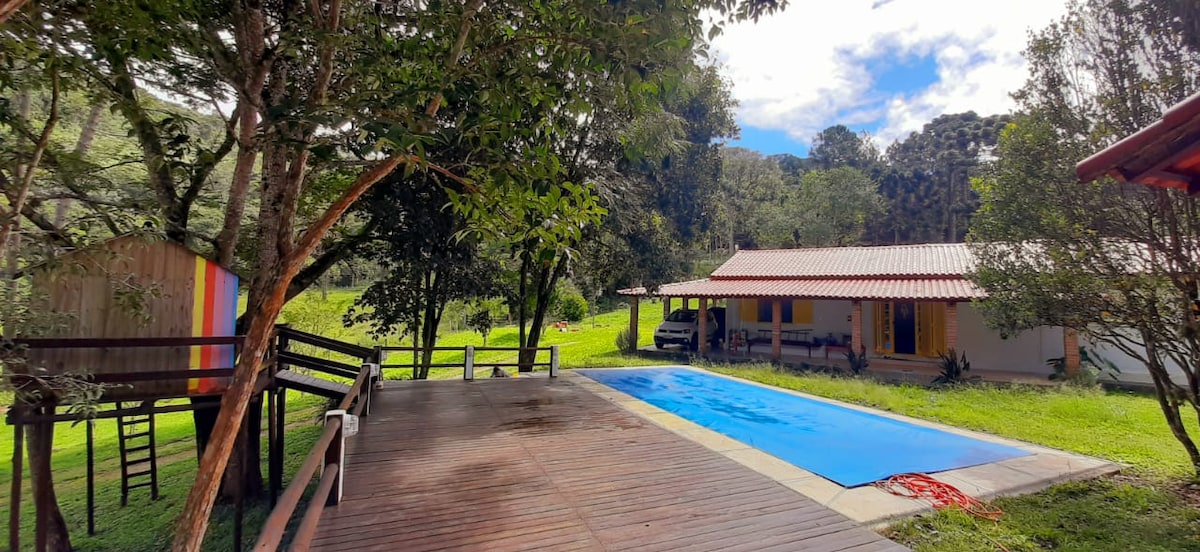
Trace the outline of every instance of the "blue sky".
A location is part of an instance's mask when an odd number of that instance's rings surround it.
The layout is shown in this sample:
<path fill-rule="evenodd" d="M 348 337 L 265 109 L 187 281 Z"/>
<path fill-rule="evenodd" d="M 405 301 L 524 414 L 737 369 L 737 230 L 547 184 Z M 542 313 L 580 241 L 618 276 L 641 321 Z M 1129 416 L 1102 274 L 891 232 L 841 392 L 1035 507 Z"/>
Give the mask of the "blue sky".
<path fill-rule="evenodd" d="M 806 154 L 813 135 L 834 123 L 870 133 L 882 148 L 939 115 L 973 110 L 981 114 L 1004 113 L 1014 108 L 1009 94 L 1024 82 L 1026 67 L 1022 54 L 1030 30 L 1043 28 L 1065 14 L 1065 0 L 849 0 L 792 2 L 786 11 L 756 23 L 729 25 L 713 44 L 724 75 L 730 80 L 735 98 L 740 102 L 737 117 L 743 136 L 732 144 L 767 153 Z"/>
<path fill-rule="evenodd" d="M 909 94 L 930 87 L 938 81 L 937 62 L 933 55 L 899 57 L 883 56 L 864 61 L 864 65 L 871 79 L 872 85 L 867 100 L 875 100 L 878 109 L 882 109 L 887 100 L 897 95 Z M 801 157 L 807 156 L 809 148 L 808 141 L 792 138 L 787 130 L 763 128 L 740 122 L 741 139 L 729 141 L 729 145 L 760 151 L 765 154 L 788 153 Z M 845 125 L 857 132 L 865 131 L 872 134 L 877 134 L 883 121 L 878 120 L 864 123 Z M 844 123 L 853 117 L 853 113 L 842 112 L 830 124 Z"/>

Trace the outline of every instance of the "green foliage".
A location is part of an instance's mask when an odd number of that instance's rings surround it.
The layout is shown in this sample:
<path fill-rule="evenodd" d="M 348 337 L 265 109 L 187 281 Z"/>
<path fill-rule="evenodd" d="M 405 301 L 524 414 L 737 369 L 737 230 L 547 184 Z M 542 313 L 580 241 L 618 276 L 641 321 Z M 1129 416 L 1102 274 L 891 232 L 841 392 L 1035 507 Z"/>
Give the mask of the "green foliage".
<path fill-rule="evenodd" d="M 963 383 L 972 378 L 967 375 L 970 370 L 970 364 L 964 351 L 960 357 L 953 348 L 944 352 L 939 352 L 938 358 L 939 375 L 931 382 L 936 385 L 953 385 Z"/>
<path fill-rule="evenodd" d="M 579 292 L 572 289 L 560 294 L 557 298 L 554 310 L 558 318 L 572 322 L 579 322 L 588 314 L 588 304 L 586 300 Z"/>
<path fill-rule="evenodd" d="M 858 352 L 849 349 L 845 354 L 851 373 L 856 376 L 864 374 L 867 370 L 869 366 L 869 358 L 864 347 Z"/>
<path fill-rule="evenodd" d="M 1096 351 L 1081 346 L 1078 348 L 1080 360 L 1079 372 L 1075 374 L 1067 374 L 1066 357 L 1059 357 L 1048 359 L 1046 363 L 1054 372 L 1047 377 L 1051 381 L 1058 381 L 1073 385 L 1089 387 L 1098 385 L 1102 377 L 1106 376 L 1113 381 L 1119 381 L 1117 375 L 1121 372 L 1119 367 L 1111 361 L 1099 355 Z"/>
<path fill-rule="evenodd" d="M 468 317 L 467 324 L 472 331 L 479 333 L 483 340 L 483 346 L 487 346 L 488 335 L 491 333 L 494 323 L 490 310 L 485 307 L 478 309 Z"/>
<path fill-rule="evenodd" d="M 1072 327 L 1091 340 L 1142 362 L 1162 396 L 1165 417 L 1194 465 L 1200 466 L 1200 454 L 1184 423 L 1200 399 L 1193 384 L 1200 367 L 1200 322 L 1190 316 L 1189 306 L 1195 291 L 1195 274 L 1200 273 L 1200 223 L 1197 199 L 1181 193 L 1119 184 L 1107 178 L 1079 184 L 1074 165 L 1098 150 L 1156 120 L 1166 108 L 1194 92 L 1200 82 L 1200 51 L 1192 49 L 1159 2 L 1085 0 L 1073 3 L 1062 21 L 1032 35 L 1029 44 L 1030 80 L 1015 96 L 1023 110 L 1002 133 L 993 165 L 975 183 L 983 201 L 970 233 L 979 266 L 973 279 L 990 294 L 981 304 L 989 325 L 1010 334 L 1043 325 Z"/>
<path fill-rule="evenodd" d="M 636 351 L 636 342 L 632 339 L 632 335 L 627 327 L 618 332 L 615 339 L 615 344 L 618 351 L 629 353 Z"/>
<path fill-rule="evenodd" d="M 958 510 L 948 509 L 893 525 L 883 532 L 885 536 L 919 552 L 948 552 L 1001 549 L 1016 552 L 1035 552 L 1049 550 L 1071 550 L 1105 552 L 1146 551 L 1200 551 L 1195 535 L 1200 526 L 1200 513 L 1167 488 L 1129 479 L 1105 480 L 1065 483 L 1032 495 L 997 499 L 992 503 L 1005 512 L 999 523 L 984 523 Z"/>

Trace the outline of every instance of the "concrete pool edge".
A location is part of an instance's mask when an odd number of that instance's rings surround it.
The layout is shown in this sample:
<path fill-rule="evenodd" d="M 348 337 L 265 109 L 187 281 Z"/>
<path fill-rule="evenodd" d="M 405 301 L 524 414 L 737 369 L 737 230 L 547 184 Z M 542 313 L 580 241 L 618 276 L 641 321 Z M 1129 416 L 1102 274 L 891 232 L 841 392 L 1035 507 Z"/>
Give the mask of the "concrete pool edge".
<path fill-rule="evenodd" d="M 591 392 L 662 427 L 702 445 L 860 523 L 875 525 L 933 510 L 926 502 L 894 496 L 869 485 L 855 488 L 847 488 L 757 449 L 659 408 L 633 396 L 607 386 L 573 371 L 564 371 L 562 376 Z M 1034 492 L 1061 482 L 1088 479 L 1118 472 L 1121 466 L 1104 460 L 928 421 L 767 385 L 690 366 L 689 365 L 610 368 L 604 370 L 650 368 L 683 368 L 899 421 L 985 441 L 1011 446 L 1032 453 L 1028 456 L 930 474 L 935 478 L 955 486 L 973 496 L 983 499 Z"/>

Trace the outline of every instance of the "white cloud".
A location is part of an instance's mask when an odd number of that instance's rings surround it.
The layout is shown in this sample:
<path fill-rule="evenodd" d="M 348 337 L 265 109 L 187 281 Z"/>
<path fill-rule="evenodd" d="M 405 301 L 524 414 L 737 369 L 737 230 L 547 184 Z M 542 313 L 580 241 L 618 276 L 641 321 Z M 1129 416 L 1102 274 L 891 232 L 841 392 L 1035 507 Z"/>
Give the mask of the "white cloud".
<path fill-rule="evenodd" d="M 815 133 L 834 123 L 861 124 L 880 121 L 879 139 L 884 145 L 917 129 L 939 114 L 974 110 L 982 114 L 1007 112 L 1014 106 L 1008 94 L 1021 86 L 1025 78 L 1025 64 L 1021 54 L 1031 30 L 1042 28 L 1065 13 L 1065 0 L 792 0 L 787 11 L 758 22 L 730 26 L 713 42 L 726 75 L 733 81 L 735 97 L 740 101 L 739 120 L 745 125 L 788 132 L 791 137 L 807 143 Z M 883 57 L 894 60 L 930 56 L 937 62 L 937 81 L 923 89 L 885 95 L 875 90 L 866 62 Z"/>

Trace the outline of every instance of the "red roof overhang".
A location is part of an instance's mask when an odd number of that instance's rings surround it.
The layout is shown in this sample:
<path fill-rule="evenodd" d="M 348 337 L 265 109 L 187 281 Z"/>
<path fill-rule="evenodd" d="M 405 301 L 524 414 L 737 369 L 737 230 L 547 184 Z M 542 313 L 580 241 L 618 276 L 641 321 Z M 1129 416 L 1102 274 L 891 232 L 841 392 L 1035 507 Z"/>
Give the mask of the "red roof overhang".
<path fill-rule="evenodd" d="M 985 292 L 964 278 L 869 278 L 847 279 L 832 278 L 828 279 L 706 279 L 662 285 L 654 295 L 672 297 L 703 297 L 716 299 L 737 298 L 783 298 L 829 300 L 901 300 L 934 301 L 969 301 L 986 297 Z M 633 288 L 618 291 L 623 295 L 648 295 L 646 288 Z"/>
<path fill-rule="evenodd" d="M 1123 182 L 1131 182 L 1155 187 L 1176 188 L 1191 194 L 1200 193 L 1200 92 L 1169 109 L 1160 120 L 1125 138 L 1079 163 L 1075 169 L 1081 182 L 1090 182 L 1106 175 Z"/>

